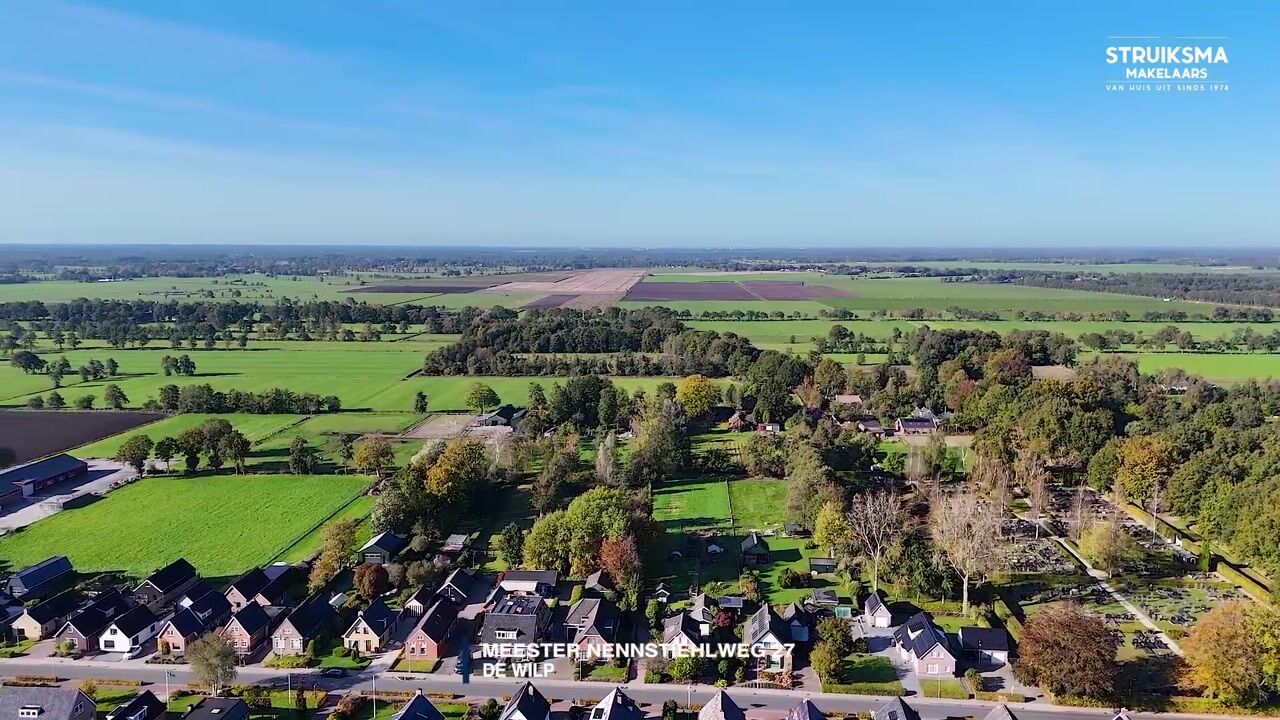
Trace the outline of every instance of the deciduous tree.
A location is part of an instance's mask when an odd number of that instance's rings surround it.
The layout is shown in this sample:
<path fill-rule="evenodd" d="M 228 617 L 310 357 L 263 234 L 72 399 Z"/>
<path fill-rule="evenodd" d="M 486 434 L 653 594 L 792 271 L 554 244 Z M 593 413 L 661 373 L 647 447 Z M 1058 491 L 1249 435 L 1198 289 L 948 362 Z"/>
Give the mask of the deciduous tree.
<path fill-rule="evenodd" d="M 497 406 L 501 401 L 497 393 L 487 384 L 476 382 L 469 387 L 465 398 L 465 404 L 470 408 L 478 412 L 482 412 L 487 408 Z"/>
<path fill-rule="evenodd" d="M 228 639 L 214 633 L 210 633 L 190 643 L 187 647 L 185 656 L 198 683 L 209 688 L 210 694 L 215 695 L 235 680 L 237 673 L 237 656 L 234 648 Z"/>
<path fill-rule="evenodd" d="M 154 442 L 146 434 L 138 434 L 130 437 L 123 442 L 118 449 L 114 459 L 118 461 L 133 466 L 139 476 L 144 472 L 147 460 L 151 454 Z"/>
<path fill-rule="evenodd" d="M 1118 640 L 1100 617 L 1088 613 L 1075 603 L 1048 608 L 1032 616 L 1023 627 L 1019 640 L 1019 655 L 1013 666 L 1015 677 L 1027 684 L 1039 686 L 1056 695 L 1106 697 L 1113 691 L 1119 668 L 1116 658 Z"/>
<path fill-rule="evenodd" d="M 1231 705 L 1252 705 L 1261 697 L 1265 681 L 1263 657 L 1264 651 L 1259 631 L 1263 630 L 1252 616 L 1251 601 L 1235 600 L 1216 607 L 1199 620 L 1181 644 L 1186 662 L 1186 680 L 1192 685 L 1203 690 L 1208 697 L 1217 698 Z"/>
<path fill-rule="evenodd" d="M 906 512 L 901 500 L 893 489 L 886 489 L 861 493 L 853 497 L 846 515 L 847 531 L 852 542 L 852 547 L 856 553 L 870 563 L 872 574 L 872 591 L 877 590 L 881 562 L 888 551 L 897 541 L 905 529 Z"/>
<path fill-rule="evenodd" d="M 1001 516 L 982 501 L 975 492 L 958 492 L 936 498 L 930 511 L 929 524 L 932 540 L 941 557 L 960 577 L 962 584 L 962 613 L 967 615 L 969 591 L 972 580 L 996 568 L 999 555 L 997 548 L 1001 525 Z"/>

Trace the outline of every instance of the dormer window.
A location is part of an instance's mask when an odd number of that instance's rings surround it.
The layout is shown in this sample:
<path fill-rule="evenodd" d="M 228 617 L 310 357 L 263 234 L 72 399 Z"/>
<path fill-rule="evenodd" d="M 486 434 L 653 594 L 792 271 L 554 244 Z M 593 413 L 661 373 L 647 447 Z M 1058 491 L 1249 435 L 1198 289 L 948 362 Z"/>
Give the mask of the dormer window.
<path fill-rule="evenodd" d="M 19 710 L 19 718 L 38 718 L 42 712 L 42 706 L 34 705 L 24 705 Z"/>

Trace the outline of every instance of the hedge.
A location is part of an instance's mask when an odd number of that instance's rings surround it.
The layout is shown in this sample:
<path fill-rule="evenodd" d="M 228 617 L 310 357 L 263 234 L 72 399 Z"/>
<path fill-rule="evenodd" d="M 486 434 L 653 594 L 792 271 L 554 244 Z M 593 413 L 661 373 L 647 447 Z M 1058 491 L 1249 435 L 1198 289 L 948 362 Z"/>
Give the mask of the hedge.
<path fill-rule="evenodd" d="M 905 696 L 905 689 L 901 687 L 891 687 L 883 683 L 849 683 L 845 684 L 829 683 L 822 683 L 822 691 L 829 693 L 887 696 Z"/>
<path fill-rule="evenodd" d="M 984 701 L 1006 703 L 1014 702 L 1019 703 L 1027 702 L 1026 696 L 1020 693 L 993 691 L 976 691 L 974 694 L 975 699 Z"/>

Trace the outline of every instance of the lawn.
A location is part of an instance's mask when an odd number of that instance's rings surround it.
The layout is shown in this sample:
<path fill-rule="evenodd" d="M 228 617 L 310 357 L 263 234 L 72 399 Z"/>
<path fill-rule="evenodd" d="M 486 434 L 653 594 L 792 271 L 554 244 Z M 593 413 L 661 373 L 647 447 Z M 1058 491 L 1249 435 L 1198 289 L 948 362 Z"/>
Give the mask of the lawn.
<path fill-rule="evenodd" d="M 251 708 L 250 717 L 254 719 L 287 720 L 295 720 L 296 716 L 295 698 L 286 690 L 270 691 L 270 707 L 261 710 Z M 199 693 L 188 693 L 180 694 L 174 693 L 167 702 L 169 717 L 180 718 L 189 707 L 201 701 L 205 696 Z M 311 711 L 318 709 L 322 704 L 326 696 L 323 691 L 306 691 L 304 695 L 306 706 Z M 158 695 L 163 693 L 163 687 L 158 691 L 152 688 Z"/>
<path fill-rule="evenodd" d="M 18 657 L 26 654 L 26 651 L 30 649 L 36 642 L 36 640 L 24 640 L 17 642 L 0 644 L 0 659 Z"/>
<path fill-rule="evenodd" d="M 738 577 L 737 540 L 732 533 L 729 508 L 729 493 L 724 479 L 688 478 L 665 483 L 653 489 L 654 517 L 664 531 L 663 541 L 650 548 L 655 575 L 651 581 L 670 583 L 678 598 L 694 584 L 706 589 L 708 582 L 730 583 Z M 691 540 L 700 535 L 722 546 L 725 552 L 718 558 L 705 563 L 698 557 L 698 545 Z M 679 551 L 684 556 L 676 559 L 669 556 L 672 551 Z"/>
<path fill-rule="evenodd" d="M 354 498 L 344 507 L 335 514 L 329 521 L 302 537 L 271 561 L 294 563 L 309 560 L 317 554 L 321 548 L 324 528 L 332 523 L 347 519 L 353 519 L 364 522 L 369 516 L 375 501 L 372 496 L 360 495 Z"/>
<path fill-rule="evenodd" d="M 139 577 L 179 557 L 185 557 L 206 577 L 230 576 L 265 562 L 293 544 L 333 512 L 343 507 L 367 485 L 369 478 L 358 476 L 223 475 L 192 477 L 152 477 L 111 492 L 101 500 L 81 508 L 64 511 L 0 539 L 0 555 L 14 567 L 34 563 L 54 554 L 67 554 L 78 571 L 122 570 Z"/>
<path fill-rule="evenodd" d="M 1183 353 L 1179 352 L 1157 353 L 1119 353 L 1122 358 L 1136 360 L 1141 373 L 1152 374 L 1168 368 L 1182 368 L 1188 372 L 1221 382 L 1236 382 L 1255 378 L 1280 377 L 1280 354 Z"/>
<path fill-rule="evenodd" d="M 809 572 L 808 561 L 809 557 L 824 557 L 827 553 L 819 548 L 805 547 L 813 543 L 810 538 L 785 537 L 782 531 L 786 502 L 787 484 L 785 480 L 750 478 L 729 481 L 728 485 L 736 538 L 742 538 L 752 531 L 774 531 L 773 535 L 764 535 L 770 549 L 770 562 L 758 567 L 761 590 L 772 604 L 777 605 L 800 601 L 817 588 L 835 589 L 842 604 L 856 604 L 839 578 L 833 574 L 816 575 L 807 588 L 783 588 L 780 581 L 780 574 L 785 567 L 799 573 Z"/>
<path fill-rule="evenodd" d="M 837 672 L 836 682 L 822 682 L 823 692 L 838 693 L 882 695 L 902 695 L 905 691 L 896 674 L 891 663 L 887 658 L 871 655 L 850 655 L 843 659 Z"/>
<path fill-rule="evenodd" d="M 960 680 L 953 678 L 936 678 L 920 677 L 921 693 L 924 697 L 952 699 L 968 699 L 970 694 Z"/>

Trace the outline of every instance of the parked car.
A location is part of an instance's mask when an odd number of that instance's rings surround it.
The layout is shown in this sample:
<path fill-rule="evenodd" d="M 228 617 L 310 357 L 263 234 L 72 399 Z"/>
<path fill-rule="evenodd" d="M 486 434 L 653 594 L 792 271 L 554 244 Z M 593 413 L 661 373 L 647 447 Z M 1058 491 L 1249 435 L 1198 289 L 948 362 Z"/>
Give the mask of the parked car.
<path fill-rule="evenodd" d="M 129 660 L 134 659 L 140 656 L 142 652 L 142 647 L 139 645 L 133 645 L 124 655 L 124 660 Z"/>
<path fill-rule="evenodd" d="M 332 667 L 323 669 L 320 673 L 321 676 L 326 677 L 345 677 L 345 672 L 344 668 Z"/>

